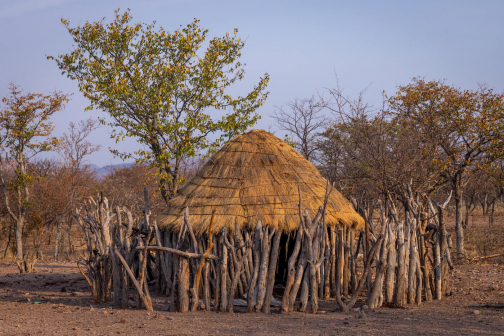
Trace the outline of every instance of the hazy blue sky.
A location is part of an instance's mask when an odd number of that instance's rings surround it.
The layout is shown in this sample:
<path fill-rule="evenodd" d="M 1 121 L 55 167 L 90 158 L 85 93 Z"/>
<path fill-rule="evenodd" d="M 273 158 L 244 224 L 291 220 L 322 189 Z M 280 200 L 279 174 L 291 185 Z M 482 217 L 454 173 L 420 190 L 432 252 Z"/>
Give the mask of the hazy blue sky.
<path fill-rule="evenodd" d="M 45 93 L 56 90 L 74 94 L 65 111 L 59 113 L 54 119 L 57 135 L 64 132 L 69 122 L 105 114 L 101 111 L 83 112 L 88 102 L 79 92 L 76 83 L 61 75 L 54 62 L 46 59 L 46 55 L 57 55 L 71 51 L 72 40 L 60 21 L 62 17 L 70 20 L 72 27 L 104 18 L 112 19 L 116 8 L 130 8 L 134 21 L 148 22 L 157 21 L 158 25 L 172 31 L 196 18 L 201 20 L 201 26 L 210 30 L 209 37 L 222 36 L 238 27 L 240 36 L 247 39 L 242 61 L 247 64 L 246 77 L 240 87 L 240 93 L 246 93 L 264 73 L 270 73 L 269 100 L 258 111 L 263 117 L 256 127 L 266 129 L 274 122 L 267 116 L 278 106 L 296 98 L 304 98 L 336 86 L 335 71 L 343 88 L 351 97 L 370 84 L 366 98 L 379 105 L 381 92 L 393 93 L 398 85 L 405 85 L 415 76 L 422 76 L 428 79 L 443 79 L 464 89 L 475 89 L 479 83 L 484 83 L 501 93 L 504 88 L 504 19 L 504 1 L 384 1 L 244 1 L 192 0 L 169 1 L 19 0 L 3 1 L 0 6 L 0 98 L 8 95 L 8 83 L 12 81 L 27 91 Z M 93 135 L 93 142 L 102 144 L 104 148 L 90 158 L 90 162 L 100 166 L 121 162 L 109 153 L 108 147 L 123 149 L 136 147 L 133 140 L 117 145 L 111 141 L 108 128 L 102 128 Z"/>

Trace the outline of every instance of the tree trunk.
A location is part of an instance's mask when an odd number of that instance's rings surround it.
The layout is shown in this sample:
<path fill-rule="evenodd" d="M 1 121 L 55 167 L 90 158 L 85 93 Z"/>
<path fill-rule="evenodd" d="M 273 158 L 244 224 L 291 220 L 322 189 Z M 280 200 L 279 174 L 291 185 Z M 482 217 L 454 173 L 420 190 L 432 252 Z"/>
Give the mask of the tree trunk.
<path fill-rule="evenodd" d="M 16 223 L 15 237 L 16 241 L 16 259 L 18 260 L 22 260 L 23 258 L 23 243 L 22 238 L 24 223 L 24 219 L 21 218 L 21 215 L 20 217 Z"/>
<path fill-rule="evenodd" d="M 493 227 L 494 222 L 495 206 L 496 200 L 494 200 L 491 205 L 490 209 L 489 222 L 489 227 Z"/>
<path fill-rule="evenodd" d="M 464 240 L 464 230 L 461 222 L 462 218 L 462 196 L 463 192 L 462 185 L 461 176 L 457 176 L 454 185 L 455 212 L 455 221 L 457 256 L 457 260 L 465 255 Z"/>
<path fill-rule="evenodd" d="M 54 260 L 56 261 L 58 257 L 59 251 L 60 238 L 61 232 L 61 228 L 62 224 L 61 221 L 58 221 L 57 224 L 56 234 L 55 238 L 54 253 Z"/>

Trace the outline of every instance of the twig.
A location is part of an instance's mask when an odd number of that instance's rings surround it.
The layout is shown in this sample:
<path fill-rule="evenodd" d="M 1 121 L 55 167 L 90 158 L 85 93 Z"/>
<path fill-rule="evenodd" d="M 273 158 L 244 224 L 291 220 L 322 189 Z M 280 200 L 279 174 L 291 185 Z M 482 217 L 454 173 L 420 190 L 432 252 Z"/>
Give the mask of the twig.
<path fill-rule="evenodd" d="M 91 281 L 90 280 L 85 274 L 80 267 L 79 263 L 77 261 L 77 265 L 80 272 L 84 277 L 88 283 L 91 288 L 92 290 L 93 288 L 93 286 Z"/>

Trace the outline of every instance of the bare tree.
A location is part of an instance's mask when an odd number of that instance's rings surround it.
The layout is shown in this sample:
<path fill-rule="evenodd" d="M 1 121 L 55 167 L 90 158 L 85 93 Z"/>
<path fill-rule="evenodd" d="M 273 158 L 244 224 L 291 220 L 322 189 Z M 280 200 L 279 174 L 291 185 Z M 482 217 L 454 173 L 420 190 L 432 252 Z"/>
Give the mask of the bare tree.
<path fill-rule="evenodd" d="M 65 163 L 66 167 L 74 171 L 78 170 L 84 162 L 84 158 L 100 150 L 102 146 L 90 143 L 87 139 L 90 134 L 100 126 L 99 120 L 90 119 L 82 120 L 77 124 L 71 123 L 69 124 L 68 133 L 64 133 L 60 140 L 60 145 L 57 149 L 58 154 L 62 157 Z"/>
<path fill-rule="evenodd" d="M 295 148 L 308 160 L 314 160 L 316 148 L 316 139 L 318 132 L 322 130 L 325 122 L 325 117 L 321 112 L 326 108 L 327 104 L 323 97 L 318 97 L 312 96 L 311 98 L 303 99 L 296 99 L 287 103 L 285 106 L 275 107 L 276 109 L 270 116 L 275 119 L 280 129 L 289 132 L 289 135 L 294 136 Z"/>

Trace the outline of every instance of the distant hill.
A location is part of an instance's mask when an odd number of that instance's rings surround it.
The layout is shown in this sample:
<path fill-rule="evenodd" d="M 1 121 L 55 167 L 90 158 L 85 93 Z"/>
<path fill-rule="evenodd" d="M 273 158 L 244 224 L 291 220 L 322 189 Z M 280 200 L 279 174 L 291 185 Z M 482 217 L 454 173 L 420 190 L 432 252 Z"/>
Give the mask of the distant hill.
<path fill-rule="evenodd" d="M 134 162 L 131 162 L 127 163 L 121 163 L 113 165 L 109 165 L 101 167 L 98 166 L 94 164 L 89 165 L 90 170 L 94 170 L 99 178 L 105 177 L 105 176 L 109 175 L 111 171 L 115 168 L 126 168 L 131 166 L 135 164 Z"/>

